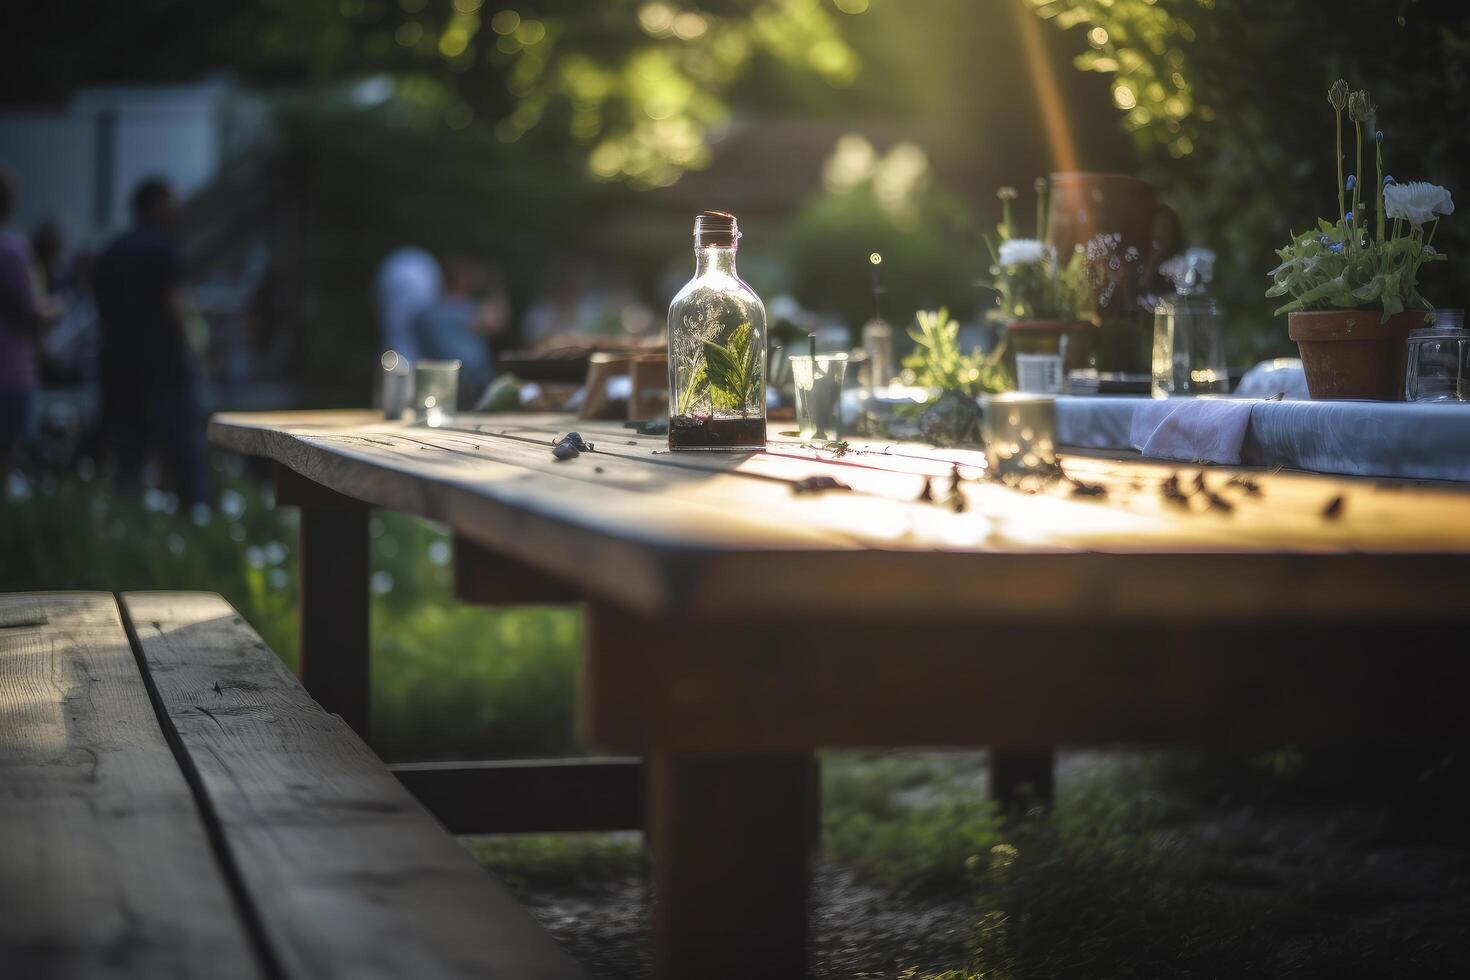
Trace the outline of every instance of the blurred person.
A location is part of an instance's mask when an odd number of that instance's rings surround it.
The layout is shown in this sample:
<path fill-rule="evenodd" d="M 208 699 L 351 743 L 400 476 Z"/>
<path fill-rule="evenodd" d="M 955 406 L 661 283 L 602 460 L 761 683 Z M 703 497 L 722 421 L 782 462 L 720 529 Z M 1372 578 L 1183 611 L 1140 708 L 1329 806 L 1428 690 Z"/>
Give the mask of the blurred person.
<path fill-rule="evenodd" d="M 44 340 L 42 354 L 44 363 L 49 369 L 53 383 L 73 384 L 95 380 L 100 339 L 97 308 L 93 297 L 93 285 L 96 257 L 92 252 L 83 250 L 72 259 L 62 295 L 64 310 L 58 322 L 47 334 Z"/>
<path fill-rule="evenodd" d="M 441 295 L 418 312 L 412 323 L 413 348 L 417 357 L 433 359 L 457 359 L 461 362 L 460 375 L 461 403 L 472 403 L 494 377 L 490 339 L 503 334 L 509 322 L 509 303 L 501 275 L 479 263 L 460 257 L 453 257 L 446 262 L 445 288 Z"/>
<path fill-rule="evenodd" d="M 9 464 L 13 450 L 29 433 L 36 389 L 39 384 L 38 353 L 40 340 L 48 323 L 55 318 L 56 310 L 39 287 L 29 244 L 24 236 L 4 231 L 16 207 L 16 180 L 9 170 L 0 167 L 0 468 Z"/>
<path fill-rule="evenodd" d="M 101 326 L 100 369 L 104 439 L 120 485 L 135 489 L 150 449 L 157 450 L 171 473 L 175 490 L 186 505 L 204 500 L 204 457 L 197 391 L 197 365 L 187 335 L 192 312 L 185 287 L 183 254 L 175 232 L 179 206 L 168 182 L 155 177 L 143 180 L 132 194 L 133 227 L 113 241 L 98 259 L 94 275 L 94 293 Z"/>
<path fill-rule="evenodd" d="M 413 327 L 414 320 L 421 311 L 439 298 L 443 288 L 443 275 L 438 261 L 430 252 L 415 246 L 405 246 L 396 249 L 383 259 L 377 270 L 375 285 L 380 324 L 380 346 L 383 351 L 394 350 L 411 362 L 421 356 L 416 346 Z"/>
<path fill-rule="evenodd" d="M 559 264 L 549 277 L 550 288 L 532 303 L 522 319 L 520 340 L 529 349 L 541 349 L 571 342 L 574 337 L 583 333 L 583 326 L 589 317 L 588 300 L 581 270 L 569 264 Z"/>
<path fill-rule="evenodd" d="M 67 287 L 64 265 L 65 242 L 61 228 L 52 218 L 41 221 L 31 232 L 30 243 L 42 289 L 47 296 L 60 297 Z"/>
<path fill-rule="evenodd" d="M 580 346 L 635 346 L 653 339 L 660 321 L 623 276 L 612 270 L 565 265 L 556 268 L 548 280 L 552 287 L 531 304 L 521 323 L 521 341 L 528 349 L 539 350 Z"/>

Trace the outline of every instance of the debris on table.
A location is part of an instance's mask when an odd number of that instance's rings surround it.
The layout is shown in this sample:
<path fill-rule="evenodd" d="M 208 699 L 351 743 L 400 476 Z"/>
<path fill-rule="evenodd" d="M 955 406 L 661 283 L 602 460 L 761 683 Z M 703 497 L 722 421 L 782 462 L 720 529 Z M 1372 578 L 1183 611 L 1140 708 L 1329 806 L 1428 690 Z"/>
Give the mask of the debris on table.
<path fill-rule="evenodd" d="M 1333 498 L 1322 510 L 1322 517 L 1327 520 L 1334 520 L 1339 518 L 1342 514 L 1345 502 L 1345 498 L 1340 495 Z"/>
<path fill-rule="evenodd" d="M 1204 471 L 1202 470 L 1196 475 L 1194 486 L 1197 494 L 1205 499 L 1210 508 L 1226 513 L 1233 512 L 1234 508 L 1232 504 L 1207 486 L 1204 477 Z"/>
<path fill-rule="evenodd" d="M 668 435 L 668 422 L 665 418 L 646 420 L 637 420 L 625 422 L 623 427 L 635 429 L 641 435 Z"/>
<path fill-rule="evenodd" d="M 584 441 L 580 433 L 574 431 L 569 433 L 553 446 L 552 451 L 554 457 L 559 460 L 566 460 L 576 457 L 582 452 L 595 452 L 594 444 Z"/>
<path fill-rule="evenodd" d="M 1166 501 L 1186 509 L 1189 509 L 1189 498 L 1180 488 L 1178 473 L 1168 477 L 1162 484 L 1160 488 L 1160 493 Z"/>
<path fill-rule="evenodd" d="M 794 492 L 798 494 L 809 493 L 816 493 L 828 491 L 852 491 L 850 486 L 830 476 L 822 475 L 809 477 L 799 480 L 792 484 Z"/>
<path fill-rule="evenodd" d="M 1259 484 L 1244 474 L 1236 474 L 1227 481 L 1226 486 L 1240 489 L 1248 495 L 1253 497 L 1261 495 L 1261 489 Z"/>
<path fill-rule="evenodd" d="M 918 502 L 931 503 L 934 501 L 930 477 L 926 476 L 923 479 L 923 484 L 920 492 L 917 498 Z"/>
<path fill-rule="evenodd" d="M 967 508 L 967 503 L 963 494 L 962 487 L 963 480 L 958 463 L 953 463 L 952 468 L 949 489 L 948 503 L 954 513 L 963 513 Z"/>
<path fill-rule="evenodd" d="M 1067 476 L 1068 481 L 1071 485 L 1071 492 L 1072 496 L 1095 497 L 1102 497 L 1107 495 L 1107 488 L 1103 484 L 1086 482 L 1073 477 Z"/>

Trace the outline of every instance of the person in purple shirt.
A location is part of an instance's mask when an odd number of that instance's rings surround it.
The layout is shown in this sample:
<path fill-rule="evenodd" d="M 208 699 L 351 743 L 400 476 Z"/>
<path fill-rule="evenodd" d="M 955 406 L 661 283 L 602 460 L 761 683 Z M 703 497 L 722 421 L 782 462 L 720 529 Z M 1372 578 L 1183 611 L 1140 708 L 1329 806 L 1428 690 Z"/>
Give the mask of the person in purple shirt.
<path fill-rule="evenodd" d="M 0 231 L 0 469 L 8 464 L 14 448 L 28 433 L 34 395 L 39 383 L 38 342 L 45 325 L 54 318 L 49 303 L 39 292 L 34 278 L 30 248 L 25 236 Z M 8 223 L 16 204 L 15 179 L 8 170 L 0 167 L 0 229 Z"/>
<path fill-rule="evenodd" d="M 135 489 L 150 449 L 156 449 L 172 476 L 174 488 L 185 505 L 204 501 L 203 435 L 196 390 L 196 365 L 186 336 L 187 307 L 182 250 L 174 233 L 178 208 L 170 185 L 158 177 L 141 181 L 132 198 L 135 226 L 108 245 L 96 263 L 93 289 L 101 326 L 100 366 L 104 440 L 120 486 Z"/>

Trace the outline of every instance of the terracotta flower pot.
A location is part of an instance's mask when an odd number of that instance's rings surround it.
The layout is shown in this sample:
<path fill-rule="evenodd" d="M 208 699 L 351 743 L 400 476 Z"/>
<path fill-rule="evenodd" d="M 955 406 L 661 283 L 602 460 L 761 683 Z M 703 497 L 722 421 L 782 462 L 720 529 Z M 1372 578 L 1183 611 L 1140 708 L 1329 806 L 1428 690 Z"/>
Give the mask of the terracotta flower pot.
<path fill-rule="evenodd" d="M 1308 389 L 1312 399 L 1357 399 L 1402 401 L 1404 397 L 1408 333 L 1426 322 L 1424 311 L 1408 311 L 1397 314 L 1382 323 L 1380 311 L 1371 310 L 1328 310 L 1290 313 L 1288 317 L 1288 332 L 1291 339 L 1297 342 L 1303 362 Z"/>

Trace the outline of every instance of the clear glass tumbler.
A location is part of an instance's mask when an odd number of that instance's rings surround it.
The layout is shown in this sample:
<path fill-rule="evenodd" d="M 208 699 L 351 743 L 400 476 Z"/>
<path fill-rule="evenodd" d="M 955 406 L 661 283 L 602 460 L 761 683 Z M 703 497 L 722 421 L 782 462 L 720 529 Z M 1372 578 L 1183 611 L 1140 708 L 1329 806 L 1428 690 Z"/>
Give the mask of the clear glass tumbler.
<path fill-rule="evenodd" d="M 381 355 L 380 362 L 382 368 L 381 383 L 381 402 L 385 418 L 395 421 L 400 421 L 411 399 L 412 373 L 408 360 L 393 350 L 388 350 Z"/>
<path fill-rule="evenodd" d="M 459 374 L 461 364 L 460 360 L 432 360 L 420 359 L 415 362 L 413 393 L 415 421 L 433 427 L 442 426 L 457 410 L 457 401 Z"/>
<path fill-rule="evenodd" d="M 841 427 L 841 394 L 849 355 L 843 353 L 817 354 L 814 363 L 811 355 L 795 355 L 788 357 L 794 385 L 796 412 L 801 439 L 838 440 Z"/>
<path fill-rule="evenodd" d="M 1055 398 L 1050 395 L 1012 392 L 983 398 L 981 428 L 990 476 L 1012 486 L 1043 486 L 1055 478 L 1057 471 Z"/>
<path fill-rule="evenodd" d="M 1436 310 L 1433 325 L 1411 331 L 1407 340 L 1408 354 L 1405 397 L 1407 401 L 1430 402 L 1470 401 L 1470 335 L 1464 330 L 1464 310 Z"/>

